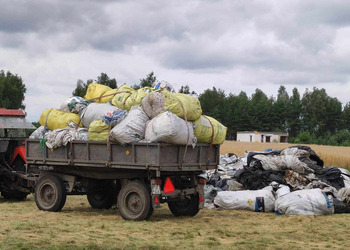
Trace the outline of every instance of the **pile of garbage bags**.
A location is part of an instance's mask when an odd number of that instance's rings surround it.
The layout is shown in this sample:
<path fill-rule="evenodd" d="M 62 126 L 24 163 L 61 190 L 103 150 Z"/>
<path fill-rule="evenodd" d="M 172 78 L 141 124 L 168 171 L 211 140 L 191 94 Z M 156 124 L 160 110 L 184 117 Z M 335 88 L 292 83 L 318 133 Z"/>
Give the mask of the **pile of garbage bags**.
<path fill-rule="evenodd" d="M 287 148 L 283 150 L 267 150 L 263 152 L 246 152 L 241 158 L 234 154 L 228 154 L 220 156 L 220 164 L 216 170 L 210 170 L 205 173 L 208 180 L 205 189 L 205 205 L 208 208 L 229 209 L 237 209 L 248 210 L 258 212 L 275 212 L 276 214 L 295 215 L 326 215 L 336 213 L 350 213 L 350 173 L 347 169 L 334 167 L 324 167 L 324 163 L 320 158 L 310 147 L 299 145 Z"/>
<path fill-rule="evenodd" d="M 31 135 L 29 139 L 44 139 L 47 147 L 53 149 L 63 146 L 74 140 L 109 141 L 124 144 L 136 142 L 161 142 L 182 145 L 190 145 L 194 146 L 198 143 L 222 144 L 226 136 L 227 128 L 215 119 L 208 116 L 202 115 L 202 110 L 198 98 L 187 94 L 175 93 L 169 83 L 164 81 L 154 83 L 154 87 L 147 87 L 136 90 L 124 84 L 116 89 L 96 83 L 91 83 L 84 98 L 75 96 L 64 101 L 58 109 L 47 109 L 42 112 L 39 122 L 41 126 Z"/>

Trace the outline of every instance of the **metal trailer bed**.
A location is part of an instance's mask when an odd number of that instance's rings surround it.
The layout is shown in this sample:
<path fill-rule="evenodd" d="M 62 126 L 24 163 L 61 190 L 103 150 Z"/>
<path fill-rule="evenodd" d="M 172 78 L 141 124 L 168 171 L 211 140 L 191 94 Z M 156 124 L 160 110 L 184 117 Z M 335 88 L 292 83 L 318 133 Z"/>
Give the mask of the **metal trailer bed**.
<path fill-rule="evenodd" d="M 72 166 L 76 169 L 93 168 L 120 169 L 141 170 L 170 171 L 199 171 L 213 169 L 217 167 L 219 160 L 219 146 L 204 144 L 197 144 L 195 147 L 160 143 L 137 143 L 122 145 L 113 143 L 90 141 L 74 141 L 65 146 L 60 147 L 53 150 L 48 149 L 40 140 L 28 139 L 26 142 L 26 161 L 28 165 Z"/>
<path fill-rule="evenodd" d="M 66 200 L 66 195 L 79 194 L 86 194 L 90 205 L 94 208 L 109 208 L 117 202 L 119 211 L 123 218 L 129 220 L 146 220 L 152 215 L 153 209 L 159 207 L 161 203 L 167 203 L 172 213 L 176 216 L 195 216 L 199 210 L 204 207 L 204 186 L 207 180 L 201 175 L 204 170 L 216 169 L 219 162 L 219 146 L 204 144 L 198 144 L 194 147 L 160 143 L 136 143 L 123 145 L 107 142 L 85 141 L 74 141 L 65 146 L 52 150 L 48 149 L 43 141 L 27 139 L 25 147 L 27 174 L 25 178 L 29 181 L 35 182 L 35 198 L 38 208 L 45 211 L 59 212 L 63 207 Z"/>

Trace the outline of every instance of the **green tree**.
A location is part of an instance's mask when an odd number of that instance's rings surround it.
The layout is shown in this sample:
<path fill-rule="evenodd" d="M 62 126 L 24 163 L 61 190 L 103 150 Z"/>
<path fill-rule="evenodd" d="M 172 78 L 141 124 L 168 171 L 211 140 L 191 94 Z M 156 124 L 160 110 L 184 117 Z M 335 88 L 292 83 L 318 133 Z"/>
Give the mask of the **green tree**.
<path fill-rule="evenodd" d="M 2 69 L 0 72 L 0 107 L 11 109 L 25 109 L 25 106 L 23 102 L 25 98 L 24 94 L 26 93 L 26 89 L 25 85 L 22 80 L 22 78 L 17 75 L 14 75 L 9 71 L 5 73 Z"/>
<path fill-rule="evenodd" d="M 257 88 L 255 92 L 252 96 L 251 98 L 252 114 L 253 123 L 255 126 L 255 130 L 269 131 L 274 129 L 272 127 L 273 122 L 271 120 L 271 116 L 273 111 L 272 108 L 273 102 L 273 98 L 268 98 L 265 93 L 261 90 Z"/>
<path fill-rule="evenodd" d="M 296 137 L 297 135 L 301 130 L 301 113 L 302 105 L 299 92 L 297 88 L 293 88 L 292 95 L 289 99 L 288 112 L 287 116 L 288 130 L 290 136 L 292 137 Z"/>
<path fill-rule="evenodd" d="M 101 75 L 97 77 L 97 80 L 89 79 L 86 82 L 86 84 L 83 80 L 79 79 L 77 81 L 76 87 L 73 91 L 72 94 L 73 96 L 77 96 L 84 97 L 86 94 L 89 84 L 96 82 L 100 84 L 105 85 L 113 89 L 116 89 L 117 87 L 117 82 L 115 78 L 111 79 L 106 73 L 101 73 Z"/>
<path fill-rule="evenodd" d="M 106 73 L 101 73 L 101 75 L 97 77 L 97 81 L 100 85 L 101 84 L 105 85 L 113 89 L 116 89 L 117 87 L 117 82 L 115 78 L 111 79 L 109 77 Z"/>
<path fill-rule="evenodd" d="M 180 87 L 179 93 L 188 94 L 190 94 L 190 89 L 188 85 L 184 85 L 186 86 L 181 86 L 181 89 Z"/>
<path fill-rule="evenodd" d="M 157 80 L 155 75 L 153 71 L 149 73 L 146 77 L 147 78 L 144 78 L 140 79 L 140 83 L 138 84 L 133 85 L 132 88 L 136 89 L 135 90 L 146 87 L 152 87 L 153 83 Z"/>
<path fill-rule="evenodd" d="M 273 111 L 271 115 L 272 124 L 272 128 L 276 131 L 286 131 L 289 129 L 288 118 L 287 120 L 289 109 L 288 111 L 289 105 L 289 96 L 284 86 L 280 86 L 280 87 L 278 91 L 277 99 L 273 104 Z"/>

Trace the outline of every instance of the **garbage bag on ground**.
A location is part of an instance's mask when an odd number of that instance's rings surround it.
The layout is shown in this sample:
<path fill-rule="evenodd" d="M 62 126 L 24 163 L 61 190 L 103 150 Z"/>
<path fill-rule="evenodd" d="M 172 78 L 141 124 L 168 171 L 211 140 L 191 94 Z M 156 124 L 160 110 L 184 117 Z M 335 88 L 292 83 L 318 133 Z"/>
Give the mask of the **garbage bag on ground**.
<path fill-rule="evenodd" d="M 145 137 L 146 141 L 151 142 L 158 142 L 171 143 L 181 145 L 195 145 L 197 140 L 194 134 L 193 127 L 191 122 L 187 122 L 174 114 L 168 111 L 157 116 L 148 122 L 146 129 Z"/>
<path fill-rule="evenodd" d="M 69 98 L 61 104 L 60 109 L 61 110 L 65 112 L 69 112 L 73 113 L 78 114 L 89 105 L 90 102 L 87 101 L 83 98 L 78 96 L 74 96 Z"/>
<path fill-rule="evenodd" d="M 78 124 L 80 119 L 78 114 L 71 113 L 65 112 L 55 109 L 47 109 L 43 111 L 39 120 L 40 125 L 46 126 L 48 129 L 53 130 L 57 129 L 66 128 L 69 124 L 71 122 Z"/>
<path fill-rule="evenodd" d="M 253 156 L 253 158 L 260 161 L 263 169 L 266 170 L 280 171 L 283 170 L 290 169 L 298 173 L 307 173 L 314 172 L 313 170 L 309 168 L 306 164 L 300 161 L 296 155 L 265 155 L 260 154 Z"/>
<path fill-rule="evenodd" d="M 290 193 L 290 189 L 289 186 L 280 184 L 279 186 L 278 184 L 278 188 L 275 193 L 276 195 L 276 199 L 278 199 L 278 198 L 283 196 L 289 193 Z"/>
<path fill-rule="evenodd" d="M 109 135 L 110 129 L 110 127 L 102 120 L 96 120 L 92 122 L 91 123 L 88 130 L 89 136 L 89 140 L 94 141 L 107 141 Z"/>
<path fill-rule="evenodd" d="M 85 128 L 89 128 L 90 123 L 91 123 L 96 120 L 99 120 L 103 118 L 105 114 L 110 113 L 111 113 L 121 110 L 116 107 L 108 103 L 90 103 L 86 108 L 81 114 L 81 121 L 83 125 Z"/>
<path fill-rule="evenodd" d="M 246 189 L 253 190 L 257 190 L 263 188 L 267 186 L 272 182 L 274 181 L 278 183 L 279 184 L 286 184 L 284 177 L 284 171 L 280 171 L 264 170 L 261 168 L 257 166 L 247 166 L 242 169 L 237 170 L 237 171 L 234 176 L 236 180 L 242 184 L 245 188 Z"/>
<path fill-rule="evenodd" d="M 92 83 L 88 85 L 88 88 L 86 94 L 84 98 L 88 101 L 93 99 L 94 102 L 100 103 L 101 101 L 101 99 L 97 99 L 95 98 L 99 98 L 104 95 L 107 91 L 111 90 L 111 88 L 105 85 L 100 84 L 96 83 Z"/>
<path fill-rule="evenodd" d="M 119 87 L 117 92 L 115 96 L 113 98 L 111 102 L 112 104 L 113 105 L 121 109 L 126 110 L 127 110 L 126 103 L 127 100 L 134 91 L 135 93 L 135 90 L 129 86 L 125 84 L 120 87 Z M 130 107 L 129 108 L 130 110 Z"/>
<path fill-rule="evenodd" d="M 334 212 L 333 200 L 332 196 L 327 196 L 322 190 L 317 188 L 318 189 L 307 189 L 295 191 L 288 194 L 282 196 L 277 199 L 275 203 L 275 207 L 276 213 L 280 214 L 291 215 L 324 215 L 333 214 Z"/>
<path fill-rule="evenodd" d="M 215 198 L 214 201 L 215 206 L 225 209 L 248 210 L 258 212 L 273 212 L 275 204 L 275 198 L 272 192 L 272 187 L 267 187 L 260 190 L 228 191 L 219 192 Z"/>
<path fill-rule="evenodd" d="M 226 127 L 212 117 L 201 115 L 199 119 L 198 119 L 193 122 L 194 126 L 194 132 L 197 138 L 197 141 L 199 142 L 206 143 L 210 143 L 213 139 L 213 144 L 216 145 L 222 144 L 225 140 L 227 131 L 227 127 Z"/>
<path fill-rule="evenodd" d="M 137 142 L 144 139 L 145 132 L 147 121 L 150 120 L 140 105 L 134 105 L 130 110 L 126 118 L 118 124 L 111 130 L 110 135 L 110 139 L 114 141 L 118 142 L 122 144 L 134 142 Z"/>
<path fill-rule="evenodd" d="M 198 119 L 202 115 L 202 111 L 199 100 L 196 98 L 185 94 L 175 93 L 171 93 L 164 89 L 160 89 L 162 90 L 155 91 L 149 94 L 143 98 L 142 102 L 142 106 L 146 114 L 151 118 L 153 118 L 164 111 L 168 110 L 175 114 L 181 118 L 185 119 L 185 114 L 188 121 L 194 121 Z"/>

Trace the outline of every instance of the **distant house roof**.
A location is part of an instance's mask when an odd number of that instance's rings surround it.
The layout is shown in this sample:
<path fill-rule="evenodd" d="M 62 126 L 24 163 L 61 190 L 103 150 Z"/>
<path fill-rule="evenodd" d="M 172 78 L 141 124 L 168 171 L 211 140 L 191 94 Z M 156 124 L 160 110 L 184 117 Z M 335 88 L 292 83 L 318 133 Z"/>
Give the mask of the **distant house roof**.
<path fill-rule="evenodd" d="M 259 131 L 237 131 L 237 134 L 260 134 L 264 135 L 267 134 L 276 135 L 286 136 L 290 135 L 286 132 L 275 132 Z"/>

